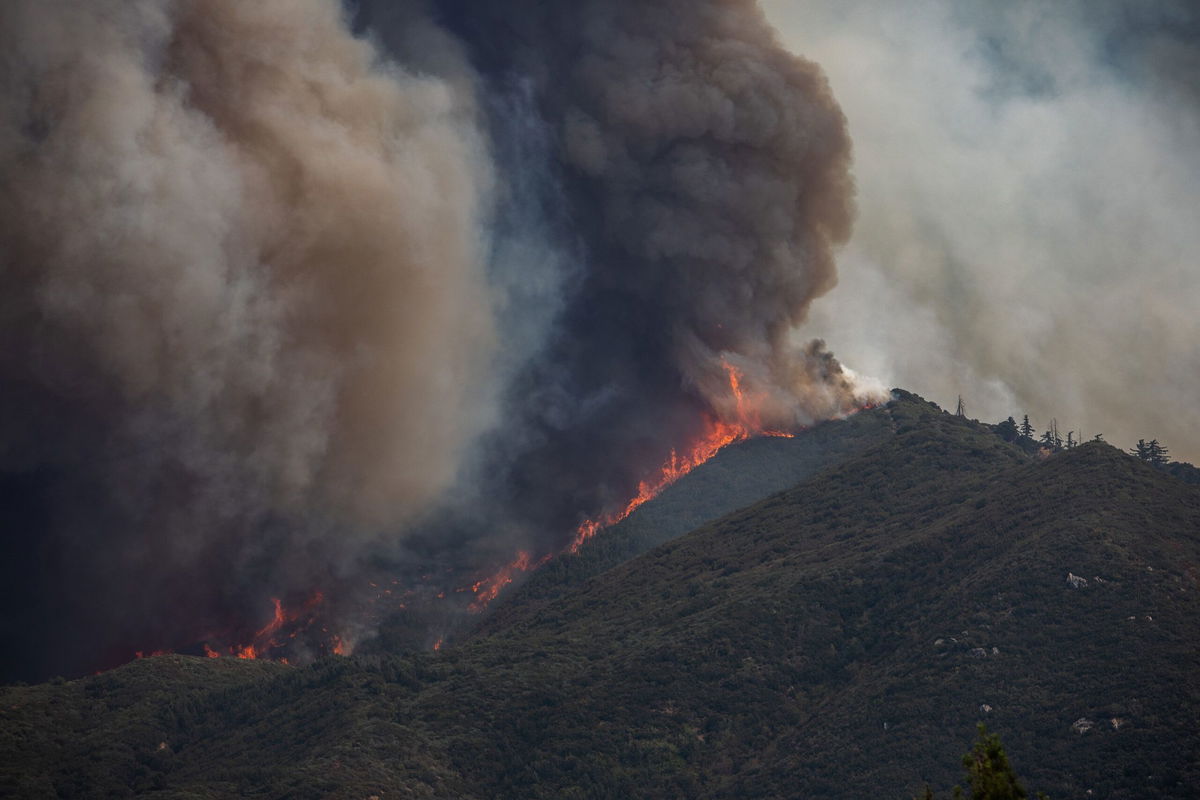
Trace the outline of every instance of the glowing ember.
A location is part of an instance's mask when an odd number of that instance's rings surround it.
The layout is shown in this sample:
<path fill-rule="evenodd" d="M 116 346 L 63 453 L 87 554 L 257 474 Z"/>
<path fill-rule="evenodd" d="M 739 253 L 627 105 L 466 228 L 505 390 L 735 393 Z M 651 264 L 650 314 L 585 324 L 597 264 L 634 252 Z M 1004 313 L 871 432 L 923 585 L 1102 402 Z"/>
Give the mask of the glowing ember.
<path fill-rule="evenodd" d="M 482 611 L 490 602 L 496 598 L 504 587 L 513 582 L 515 574 L 519 572 L 526 572 L 546 562 L 550 557 L 549 553 L 535 564 L 529 552 L 521 551 L 515 560 L 504 567 L 491 577 L 478 581 L 471 586 L 471 590 L 476 596 L 475 600 L 469 605 L 469 610 L 476 612 Z"/>
<path fill-rule="evenodd" d="M 135 651 L 135 658 L 139 660 L 146 658 L 160 656 L 170 654 L 171 650 L 155 650 L 147 654 L 143 651 Z"/>

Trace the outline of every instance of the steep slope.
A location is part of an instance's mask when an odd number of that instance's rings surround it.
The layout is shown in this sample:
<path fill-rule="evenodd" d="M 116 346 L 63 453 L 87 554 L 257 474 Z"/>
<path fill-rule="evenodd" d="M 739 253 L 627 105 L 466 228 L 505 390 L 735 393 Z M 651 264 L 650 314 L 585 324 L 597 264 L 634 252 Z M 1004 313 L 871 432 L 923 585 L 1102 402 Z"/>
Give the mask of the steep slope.
<path fill-rule="evenodd" d="M 792 488 L 685 535 L 573 587 L 551 604 L 516 606 L 491 633 L 436 655 L 328 660 L 308 668 L 269 667 L 232 686 L 203 689 L 189 678 L 169 702 L 106 708 L 102 680 L 135 687 L 145 674 L 169 683 L 171 670 L 249 670 L 261 667 L 172 657 L 145 661 L 83 682 L 0 690 L 0 774 L 66 797 L 88 777 L 131 774 L 166 797 L 250 796 L 567 797 L 906 797 L 928 782 L 950 785 L 979 718 L 1003 736 L 1019 772 L 1056 798 L 1194 797 L 1200 766 L 1195 720 L 1200 710 L 1200 491 L 1101 444 L 1034 462 L 981 427 L 904 396 L 887 409 L 897 433 L 871 449 Z M 94 750 L 69 744 L 92 727 L 121 746 Z"/>
<path fill-rule="evenodd" d="M 791 437 L 762 437 L 729 446 L 634 511 L 630 516 L 583 543 L 577 553 L 563 553 L 536 571 L 524 584 L 495 603 L 479 630 L 484 632 L 502 627 L 508 618 L 549 603 L 573 586 L 702 525 L 793 486 L 824 469 L 840 463 L 883 442 L 893 434 L 889 413 L 883 408 L 864 411 L 847 418 L 823 423 Z"/>
<path fill-rule="evenodd" d="M 1038 786 L 1062 798 L 1091 788 L 1100 796 L 1188 796 L 1185 786 L 1196 785 L 1197 740 L 1186 721 L 1198 711 L 1197 575 L 1200 553 L 1200 493 L 1105 446 L 1093 445 L 1033 464 L 974 425 L 913 403 L 895 405 L 897 440 L 822 477 L 698 531 L 594 580 L 553 607 L 510 622 L 488 645 L 504 649 L 536 637 L 548 653 L 594 642 L 585 652 L 614 648 L 620 676 L 587 694 L 599 702 L 567 718 L 611 717 L 623 690 L 631 700 L 615 728 L 636 727 L 643 701 L 705 739 L 686 748 L 708 796 L 858 796 L 953 780 L 958 755 L 979 718 L 1006 734 L 1013 755 Z M 1071 589 L 1068 572 L 1088 577 L 1089 586 Z M 1083 717 L 1096 724 L 1086 735 L 1071 729 Z M 566 730 L 549 740 L 572 739 Z"/>

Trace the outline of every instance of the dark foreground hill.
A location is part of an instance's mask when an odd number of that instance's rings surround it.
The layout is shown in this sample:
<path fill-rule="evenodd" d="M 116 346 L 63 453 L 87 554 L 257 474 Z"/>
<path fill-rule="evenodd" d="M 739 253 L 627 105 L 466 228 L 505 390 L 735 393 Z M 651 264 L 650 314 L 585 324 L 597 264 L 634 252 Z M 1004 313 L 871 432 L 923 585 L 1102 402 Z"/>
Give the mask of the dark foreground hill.
<path fill-rule="evenodd" d="M 951 784 L 979 719 L 999 733 L 1028 785 L 1061 798 L 1197 797 L 1200 765 L 1200 490 L 1099 443 L 1034 461 L 982 427 L 904 395 L 885 410 L 894 434 L 790 489 L 560 591 L 552 602 L 515 602 L 476 638 L 437 654 L 326 660 L 305 668 L 170 656 L 151 659 L 81 681 L 0 690 L 0 794 L 35 797 L 120 795 L 134 789 L 167 798 L 235 796 L 296 797 L 708 798 L 912 796 L 924 783 Z"/>

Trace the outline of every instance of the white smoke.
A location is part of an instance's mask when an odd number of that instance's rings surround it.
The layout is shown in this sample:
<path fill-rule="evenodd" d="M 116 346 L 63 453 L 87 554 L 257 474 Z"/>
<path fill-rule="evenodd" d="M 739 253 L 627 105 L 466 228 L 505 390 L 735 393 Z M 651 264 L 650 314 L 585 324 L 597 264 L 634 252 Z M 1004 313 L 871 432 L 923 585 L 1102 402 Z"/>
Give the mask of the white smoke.
<path fill-rule="evenodd" d="M 1141 437 L 1158 437 L 1180 458 L 1200 459 L 1200 432 L 1193 423 L 1195 398 L 1200 396 L 1199 230 L 1194 221 L 1195 198 L 1200 196 L 1200 108 L 1196 91 L 1196 11 L 1181 3 L 1090 2 L 986 4 L 925 0 L 901 5 L 867 0 L 835 4 L 806 0 L 765 0 L 763 6 L 789 46 L 822 64 L 847 115 L 855 146 L 860 220 L 841 262 L 841 287 L 814 311 L 810 328 L 832 340 L 840 354 L 862 369 L 951 405 L 961 392 L 973 417 L 997 419 L 1027 411 L 1041 428 L 1056 416 L 1059 426 L 1126 445 Z"/>

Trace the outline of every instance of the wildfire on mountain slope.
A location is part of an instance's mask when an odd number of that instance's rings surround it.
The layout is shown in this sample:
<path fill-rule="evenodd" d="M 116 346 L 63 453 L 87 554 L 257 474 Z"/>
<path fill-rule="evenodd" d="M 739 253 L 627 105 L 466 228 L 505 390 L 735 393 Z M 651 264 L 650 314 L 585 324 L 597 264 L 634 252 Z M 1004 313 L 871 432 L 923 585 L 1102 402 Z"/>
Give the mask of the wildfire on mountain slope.
<path fill-rule="evenodd" d="M 636 493 L 621 507 L 584 520 L 577 528 L 573 539 L 564 552 L 577 553 L 584 543 L 601 531 L 627 518 L 637 509 L 694 469 L 712 458 L 726 446 L 758 436 L 793 437 L 795 433 L 766 429 L 763 425 L 755 400 L 744 387 L 744 375 L 729 362 L 723 362 L 735 408 L 734 420 L 726 421 L 710 415 L 706 419 L 701 434 L 684 451 L 674 450 L 653 474 L 639 482 Z M 494 575 L 477 582 L 470 588 L 477 596 L 468 609 L 479 613 L 513 580 L 516 573 L 527 572 L 549 560 L 549 554 L 535 563 L 527 553 L 521 551 L 517 558 Z"/>
<path fill-rule="evenodd" d="M 327 628 L 321 627 L 318 635 L 314 635 L 325 598 L 322 592 L 316 591 L 302 602 L 289 607 L 279 598 L 272 598 L 272 617 L 265 625 L 248 636 L 241 636 L 233 632 L 211 633 L 203 637 L 199 644 L 186 647 L 181 652 L 194 651 L 209 658 L 230 657 L 246 660 L 268 659 L 288 663 L 291 652 L 289 646 L 303 635 L 306 642 L 305 646 L 311 648 L 314 640 L 322 641 L 319 651 L 342 655 L 347 651 L 347 644 L 341 636 L 329 634 Z M 164 648 L 151 651 L 136 651 L 136 659 L 171 654 L 173 650 Z"/>
<path fill-rule="evenodd" d="M 550 553 L 535 562 L 529 552 L 521 551 L 514 560 L 490 577 L 478 581 L 471 586 L 471 590 L 476 596 L 467 608 L 473 612 L 480 612 L 493 600 L 497 597 L 504 587 L 513 582 L 516 572 L 527 572 L 545 563 L 552 557 Z"/>
<path fill-rule="evenodd" d="M 520 575 L 538 568 L 560 553 L 578 553 L 584 543 L 601 531 L 626 519 L 637 509 L 729 445 L 762 436 L 792 438 L 796 433 L 767 427 L 762 421 L 761 400 L 747 387 L 743 373 L 729 362 L 723 362 L 733 409 L 727 421 L 711 413 L 706 418 L 698 436 L 685 448 L 670 451 L 670 456 L 637 485 L 636 493 L 620 506 L 586 519 L 578 525 L 569 544 L 559 552 L 548 552 L 538 557 L 526 550 L 519 551 L 513 559 L 497 570 L 450 594 L 443 590 L 434 595 L 436 584 L 427 585 L 429 598 L 442 602 L 456 594 L 474 595 L 466 608 L 471 613 L 480 614 Z M 243 644 L 215 645 L 206 641 L 203 645 L 204 654 L 213 658 L 226 655 L 242 659 L 271 659 L 286 662 L 287 645 L 303 633 L 308 640 L 317 620 L 317 609 L 324 601 L 323 592 L 316 591 L 299 607 L 290 609 L 277 598 L 273 598 L 274 610 L 272 619 Z M 321 652 L 343 655 L 350 649 L 344 638 L 321 627 Z M 371 581 L 376 597 L 371 601 L 393 608 L 405 609 L 405 603 L 394 604 L 393 589 L 381 588 Z M 401 595 L 406 600 L 420 594 L 421 590 L 409 588 Z M 442 636 L 432 648 L 439 651 L 445 640 Z M 424 575 L 423 581 L 431 580 L 434 575 Z M 228 637 L 209 637 L 219 641 Z"/>
<path fill-rule="evenodd" d="M 47 91 L 3 110 L 0 127 L 24 148 L 0 168 L 22 201 L 0 216 L 2 250 L 15 260 L 0 326 L 10 340 L 0 377 L 21 391 L 7 398 L 6 437 L 5 510 L 40 520 L 3 541 L 0 556 L 25 589 L 10 609 L 16 656 L 0 660 L 0 676 L 69 674 L 164 646 L 181 653 L 305 658 L 331 650 L 332 631 L 350 640 L 399 604 L 368 598 L 367 580 L 389 573 L 413 591 L 408 629 L 435 630 L 535 565 L 516 563 L 470 592 L 457 593 L 526 550 L 532 563 L 613 521 L 726 444 L 764 431 L 736 413 L 721 358 L 741 368 L 764 420 L 781 429 L 841 414 L 858 398 L 840 365 L 817 339 L 800 348 L 794 327 L 835 283 L 835 248 L 849 238 L 854 212 L 847 124 L 816 64 L 787 53 L 753 4 L 708 0 L 471 3 L 436 0 L 399 14 L 340 13 L 338 0 L 240 2 L 188 0 L 109 13 L 104 5 L 10 0 L 22 10 L 0 34 L 13 69 Z M 442 59 L 408 46 L 408 29 L 431 32 Z M 302 606 L 316 587 L 327 597 L 314 623 Z M 656 114 L 578 114 L 579 110 L 656 108 Z M 107 106 L 146 110 L 141 116 L 96 113 Z M 439 574 L 431 581 L 413 574 L 427 562 Z M 279 16 L 295 36 L 277 37 Z M 469 498 L 457 481 L 471 474 Z"/>
<path fill-rule="evenodd" d="M 625 519 L 635 510 L 700 465 L 708 461 L 726 446 L 757 436 L 792 437 L 794 433 L 764 429 L 757 409 L 742 385 L 744 376 L 728 362 L 723 363 L 735 402 L 736 418 L 731 423 L 709 416 L 702 435 L 683 453 L 673 450 L 654 476 L 639 482 L 637 494 L 622 508 L 584 521 L 577 529 L 575 537 L 567 551 L 574 553 L 589 539 L 599 531 Z"/>

